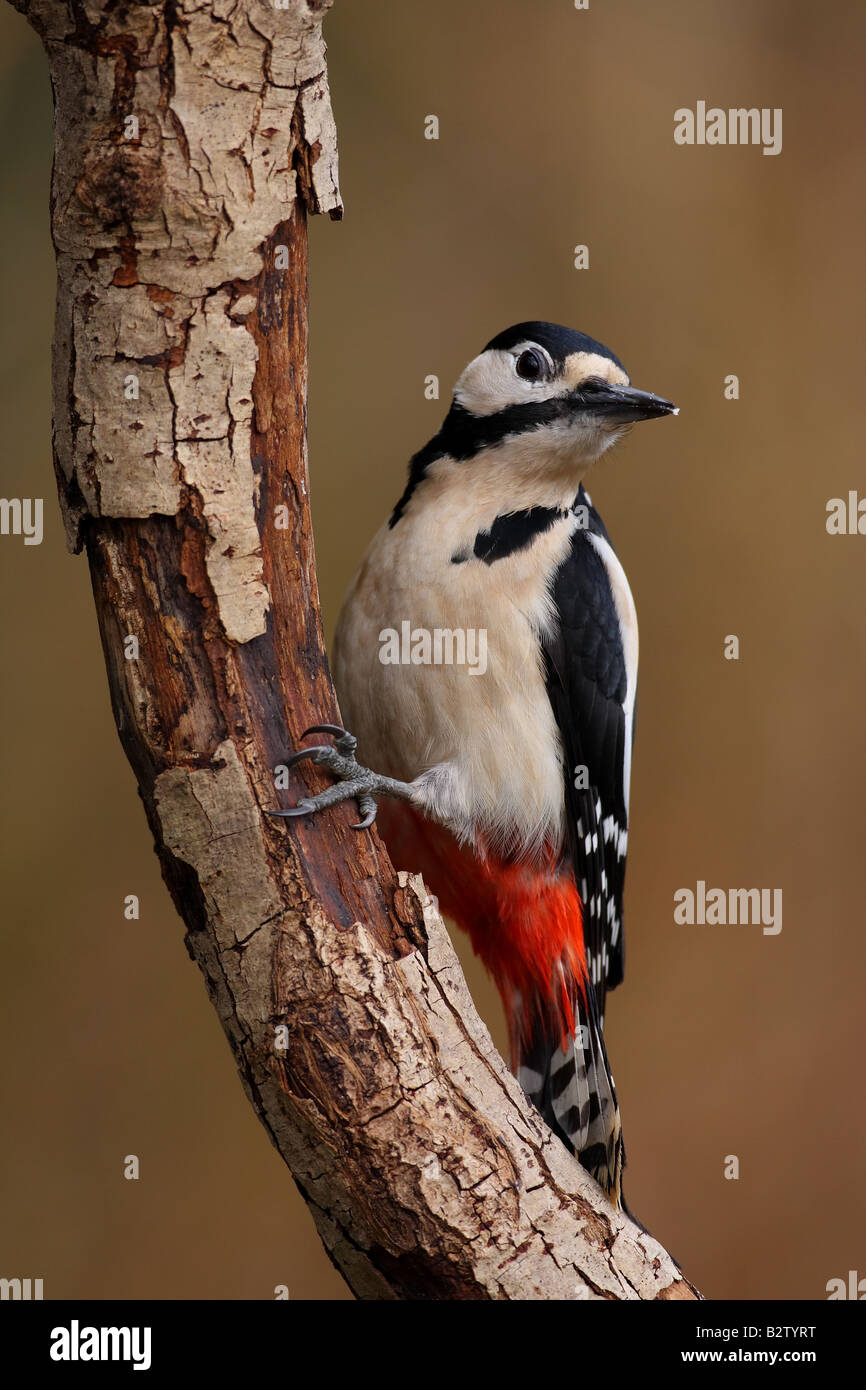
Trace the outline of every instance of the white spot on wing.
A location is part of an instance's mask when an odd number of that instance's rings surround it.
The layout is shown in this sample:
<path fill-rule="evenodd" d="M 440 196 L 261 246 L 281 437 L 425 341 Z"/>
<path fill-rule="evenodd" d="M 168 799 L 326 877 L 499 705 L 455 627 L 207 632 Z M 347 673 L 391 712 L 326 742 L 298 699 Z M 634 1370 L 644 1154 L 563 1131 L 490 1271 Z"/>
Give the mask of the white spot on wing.
<path fill-rule="evenodd" d="M 587 537 L 602 561 L 610 584 L 618 619 L 626 672 L 626 693 L 623 707 L 626 721 L 624 745 L 623 786 L 624 803 L 627 810 L 629 805 L 630 777 L 633 719 L 637 677 L 639 648 L 637 617 L 632 594 L 623 568 L 609 543 L 595 533 L 588 532 Z"/>

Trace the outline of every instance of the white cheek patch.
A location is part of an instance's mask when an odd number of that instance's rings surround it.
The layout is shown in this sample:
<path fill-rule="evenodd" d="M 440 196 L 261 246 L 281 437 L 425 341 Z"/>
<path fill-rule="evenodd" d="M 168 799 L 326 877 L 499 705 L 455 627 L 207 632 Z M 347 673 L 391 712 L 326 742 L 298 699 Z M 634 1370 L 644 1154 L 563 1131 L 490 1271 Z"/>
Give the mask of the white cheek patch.
<path fill-rule="evenodd" d="M 455 400 L 470 413 L 479 417 L 490 416 L 511 406 L 548 400 L 574 389 L 588 377 L 598 378 L 615 385 L 629 385 L 629 377 L 616 363 L 601 354 L 581 352 L 573 353 L 566 359 L 564 371 L 559 372 L 553 366 L 554 380 L 539 382 L 525 380 L 518 376 L 515 364 L 521 353 L 531 348 L 539 350 L 539 345 L 528 340 L 508 349 L 488 349 L 470 362 L 458 380 L 454 393 Z"/>
<path fill-rule="evenodd" d="M 454 398 L 465 409 L 475 416 L 489 416 L 510 406 L 547 400 L 561 394 L 563 388 L 561 380 L 536 383 L 519 378 L 514 365 L 522 352 L 535 345 L 528 341 L 517 345 L 511 350 L 488 349 L 468 364 L 455 386 Z"/>

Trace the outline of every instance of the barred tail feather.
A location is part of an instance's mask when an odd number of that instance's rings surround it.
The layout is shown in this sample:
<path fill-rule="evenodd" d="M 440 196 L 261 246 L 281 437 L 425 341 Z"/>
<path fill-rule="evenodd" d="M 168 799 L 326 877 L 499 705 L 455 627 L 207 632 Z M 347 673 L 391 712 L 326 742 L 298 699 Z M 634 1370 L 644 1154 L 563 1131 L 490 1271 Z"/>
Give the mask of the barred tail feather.
<path fill-rule="evenodd" d="M 606 1052 L 594 988 L 587 978 L 582 986 L 569 991 L 573 1026 L 564 1030 L 562 1013 L 549 1000 L 537 1001 L 528 1018 L 524 1000 L 514 1000 L 512 1033 L 518 1081 L 543 1118 L 608 1194 L 615 1206 L 622 1204 L 622 1174 L 624 1152 L 618 1103 Z"/>

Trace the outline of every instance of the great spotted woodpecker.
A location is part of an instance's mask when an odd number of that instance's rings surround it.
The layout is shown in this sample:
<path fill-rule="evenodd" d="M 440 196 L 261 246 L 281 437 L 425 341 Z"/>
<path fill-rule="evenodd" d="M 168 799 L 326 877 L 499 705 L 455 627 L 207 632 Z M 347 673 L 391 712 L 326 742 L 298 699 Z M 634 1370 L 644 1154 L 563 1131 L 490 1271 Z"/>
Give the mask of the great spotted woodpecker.
<path fill-rule="evenodd" d="M 333 653 L 335 682 L 348 729 L 317 725 L 335 741 L 301 749 L 290 761 L 312 758 L 341 780 L 281 815 L 303 815 L 355 797 L 365 828 L 376 816 L 395 865 L 422 873 L 446 913 L 465 929 L 500 990 L 509 1023 L 513 1068 L 535 1107 L 617 1205 L 621 1205 L 624 1152 L 617 1098 L 602 1036 L 606 992 L 623 980 L 623 897 L 638 644 L 635 609 L 626 576 L 582 481 L 587 468 L 637 421 L 678 413 L 671 402 L 631 387 L 626 370 L 610 350 L 582 333 L 545 322 L 524 322 L 494 337 L 459 377 L 449 412 L 437 434 L 411 460 L 407 487 L 367 553 L 341 611 Z M 485 662 L 460 660 L 470 633 L 485 655 Z M 355 759 L 358 742 L 374 773 Z"/>

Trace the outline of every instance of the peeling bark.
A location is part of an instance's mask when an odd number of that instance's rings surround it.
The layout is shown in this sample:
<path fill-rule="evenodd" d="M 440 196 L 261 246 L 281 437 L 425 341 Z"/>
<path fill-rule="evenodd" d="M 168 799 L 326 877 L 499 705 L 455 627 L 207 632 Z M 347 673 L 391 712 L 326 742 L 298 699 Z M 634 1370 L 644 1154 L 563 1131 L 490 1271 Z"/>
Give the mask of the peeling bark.
<path fill-rule="evenodd" d="M 261 813 L 275 802 L 273 771 L 309 724 L 339 717 L 324 654 L 309 516 L 305 432 L 307 336 L 306 211 L 341 215 L 321 22 L 330 0 L 287 0 L 285 9 L 253 0 L 115 5 L 109 0 L 15 0 L 47 45 L 58 115 L 51 218 L 58 263 L 54 443 L 59 489 L 70 545 L 87 550 L 117 726 L 136 775 L 164 873 L 236 1059 L 247 1095 L 307 1201 L 329 1254 L 359 1298 L 692 1298 L 695 1292 L 657 1241 L 620 1216 L 532 1110 L 477 1017 L 439 913 L 419 878 L 395 874 L 375 834 L 356 835 L 346 809 L 313 823 L 276 824 Z M 321 786 L 316 768 L 304 764 L 294 779 L 296 797 Z M 137 660 L 123 648 L 130 634 L 140 640 Z"/>

